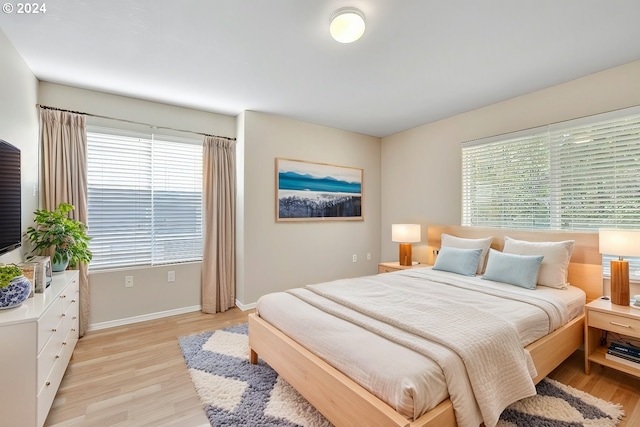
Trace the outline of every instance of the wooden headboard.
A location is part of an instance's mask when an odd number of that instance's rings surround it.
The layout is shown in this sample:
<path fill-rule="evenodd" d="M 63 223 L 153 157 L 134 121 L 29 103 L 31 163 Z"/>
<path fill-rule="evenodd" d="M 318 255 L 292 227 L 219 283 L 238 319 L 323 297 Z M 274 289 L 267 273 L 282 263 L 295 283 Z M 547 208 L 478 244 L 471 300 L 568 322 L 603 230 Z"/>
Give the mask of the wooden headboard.
<path fill-rule="evenodd" d="M 433 264 L 434 258 L 433 251 L 439 249 L 441 245 L 441 234 L 445 233 L 460 237 L 473 238 L 493 237 L 492 249 L 502 250 L 505 235 L 519 240 L 534 241 L 552 241 L 575 240 L 574 248 L 569 266 L 568 280 L 571 284 L 584 290 L 587 295 L 587 303 L 602 296 L 603 283 L 602 272 L 602 257 L 598 249 L 598 232 L 563 231 L 541 230 L 537 231 L 512 229 L 476 227 L 428 225 L 428 249 L 429 263 Z"/>

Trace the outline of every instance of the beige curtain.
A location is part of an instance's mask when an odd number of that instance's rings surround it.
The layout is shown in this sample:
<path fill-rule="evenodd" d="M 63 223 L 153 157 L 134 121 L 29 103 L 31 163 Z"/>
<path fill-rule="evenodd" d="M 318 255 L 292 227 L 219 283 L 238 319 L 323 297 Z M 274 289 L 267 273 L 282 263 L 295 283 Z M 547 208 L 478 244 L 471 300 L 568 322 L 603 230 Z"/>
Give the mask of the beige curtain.
<path fill-rule="evenodd" d="M 70 213 L 71 217 L 87 224 L 88 219 L 87 198 L 87 142 L 85 126 L 86 122 L 86 116 L 72 113 L 41 108 L 40 114 L 42 149 L 42 181 L 43 189 L 42 193 L 43 209 L 53 210 L 62 202 L 74 205 L 75 209 Z M 80 326 L 79 335 L 83 336 L 88 327 L 89 307 L 88 265 L 80 262 L 79 267 L 80 305 Z"/>
<path fill-rule="evenodd" d="M 206 136 L 204 140 L 203 153 L 203 165 L 204 245 L 202 267 L 202 311 L 206 313 L 224 312 L 235 305 L 235 192 L 236 188 L 235 177 L 235 141 L 222 138 Z"/>

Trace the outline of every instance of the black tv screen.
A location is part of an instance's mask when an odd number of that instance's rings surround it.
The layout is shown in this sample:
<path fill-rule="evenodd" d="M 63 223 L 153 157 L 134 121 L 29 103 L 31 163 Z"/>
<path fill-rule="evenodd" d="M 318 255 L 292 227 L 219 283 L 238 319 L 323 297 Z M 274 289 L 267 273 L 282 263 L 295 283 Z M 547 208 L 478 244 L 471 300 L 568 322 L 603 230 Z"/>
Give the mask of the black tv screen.
<path fill-rule="evenodd" d="M 0 255 L 18 248 L 21 244 L 21 237 L 22 233 L 21 224 L 21 167 L 20 150 L 7 142 L 0 139 Z"/>

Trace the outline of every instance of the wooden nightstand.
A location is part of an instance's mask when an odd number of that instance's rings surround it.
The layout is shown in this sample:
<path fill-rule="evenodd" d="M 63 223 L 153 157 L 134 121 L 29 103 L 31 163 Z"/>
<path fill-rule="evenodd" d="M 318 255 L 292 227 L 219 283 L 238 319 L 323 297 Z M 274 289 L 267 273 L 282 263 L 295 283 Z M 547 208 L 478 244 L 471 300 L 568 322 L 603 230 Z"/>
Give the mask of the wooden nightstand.
<path fill-rule="evenodd" d="M 610 300 L 597 299 L 593 301 L 585 306 L 585 373 L 590 374 L 591 361 L 635 376 L 640 378 L 640 363 L 637 368 L 608 359 L 605 357 L 608 345 L 601 346 L 600 341 L 604 331 L 608 331 L 627 336 L 640 339 L 640 310 L 631 307 L 612 304 Z"/>
<path fill-rule="evenodd" d="M 384 273 L 407 269 L 428 267 L 428 264 L 417 264 L 410 266 L 403 266 L 398 263 L 400 262 L 382 262 L 384 263 L 379 263 L 378 268 L 378 273 Z"/>

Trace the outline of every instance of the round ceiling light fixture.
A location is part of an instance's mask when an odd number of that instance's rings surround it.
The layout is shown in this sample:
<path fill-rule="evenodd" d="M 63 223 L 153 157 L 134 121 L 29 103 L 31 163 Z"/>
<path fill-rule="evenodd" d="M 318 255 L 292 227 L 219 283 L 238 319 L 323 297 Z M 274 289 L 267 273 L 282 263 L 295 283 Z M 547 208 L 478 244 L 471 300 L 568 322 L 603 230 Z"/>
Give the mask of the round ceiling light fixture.
<path fill-rule="evenodd" d="M 365 30 L 365 22 L 363 13 L 357 9 L 349 7 L 345 7 L 337 10 L 332 14 L 330 22 L 330 34 L 335 40 L 341 43 L 351 43 L 359 39 L 363 34 Z"/>

